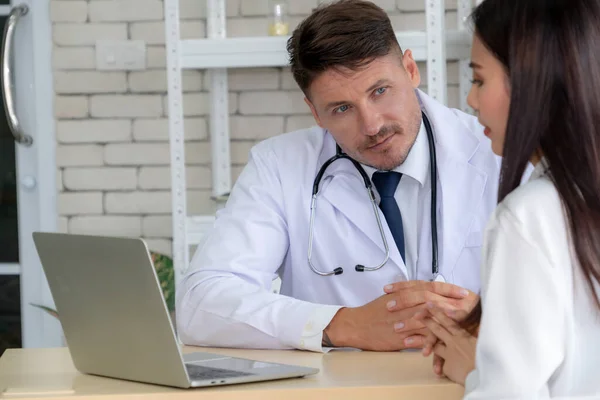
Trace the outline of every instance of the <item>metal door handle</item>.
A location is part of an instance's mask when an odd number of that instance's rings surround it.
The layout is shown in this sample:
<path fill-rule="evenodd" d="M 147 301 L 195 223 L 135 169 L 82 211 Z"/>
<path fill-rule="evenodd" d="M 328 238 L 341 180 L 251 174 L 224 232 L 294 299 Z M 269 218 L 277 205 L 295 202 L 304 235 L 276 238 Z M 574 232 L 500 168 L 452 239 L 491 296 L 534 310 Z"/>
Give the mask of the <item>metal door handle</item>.
<path fill-rule="evenodd" d="M 15 109 L 15 102 L 14 98 L 12 76 L 11 71 L 14 53 L 13 48 L 14 31 L 19 20 L 23 15 L 27 14 L 29 10 L 27 5 L 21 4 L 13 8 L 10 13 L 4 28 L 2 58 L 1 64 L 2 70 L 2 94 L 5 111 L 7 116 L 8 124 L 16 142 L 29 147 L 33 142 L 32 137 L 24 133 L 18 119 Z"/>

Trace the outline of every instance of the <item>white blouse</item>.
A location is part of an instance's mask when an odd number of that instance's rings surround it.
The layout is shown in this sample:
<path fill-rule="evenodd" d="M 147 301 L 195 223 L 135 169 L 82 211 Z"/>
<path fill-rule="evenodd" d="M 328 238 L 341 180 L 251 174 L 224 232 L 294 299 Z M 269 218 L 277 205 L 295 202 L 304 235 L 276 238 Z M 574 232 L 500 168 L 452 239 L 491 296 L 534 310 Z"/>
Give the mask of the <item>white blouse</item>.
<path fill-rule="evenodd" d="M 511 193 L 498 207 L 487 225 L 483 247 L 482 272 L 482 302 L 483 312 L 476 352 L 476 369 L 468 375 L 465 387 L 465 399 L 512 399 L 567 398 L 596 395 L 600 398 L 600 315 L 570 244 L 564 211 L 556 188 L 545 173 L 543 164 L 539 163 L 528 182 Z M 595 286 L 600 294 L 600 285 Z"/>

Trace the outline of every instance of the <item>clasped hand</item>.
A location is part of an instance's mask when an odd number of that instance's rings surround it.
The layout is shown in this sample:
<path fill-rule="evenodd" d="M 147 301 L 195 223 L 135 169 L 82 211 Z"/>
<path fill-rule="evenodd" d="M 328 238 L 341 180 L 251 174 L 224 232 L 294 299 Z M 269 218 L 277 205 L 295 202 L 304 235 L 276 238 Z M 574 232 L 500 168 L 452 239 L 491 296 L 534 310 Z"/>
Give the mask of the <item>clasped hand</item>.
<path fill-rule="evenodd" d="M 436 340 L 435 336 L 422 320 L 413 317 L 419 312 L 427 310 L 427 304 L 431 303 L 444 310 L 460 312 L 465 312 L 471 309 L 477 300 L 477 296 L 471 292 L 452 284 L 440 282 L 416 281 L 392 283 L 383 289 L 386 294 L 363 306 L 354 308 L 342 308 L 334 317 L 324 333 L 331 345 L 339 347 L 352 347 L 374 351 L 393 351 L 413 348 L 422 348 Z"/>
<path fill-rule="evenodd" d="M 410 318 L 394 323 L 394 330 L 398 333 L 410 334 L 404 340 L 405 348 L 425 348 L 434 344 L 438 340 L 433 331 L 424 323 L 423 318 L 413 318 L 417 316 L 422 316 L 426 310 L 434 306 L 438 309 L 458 316 L 465 315 L 470 311 L 478 300 L 478 296 L 468 290 L 452 284 L 440 282 L 420 281 L 400 282 L 387 286 L 383 289 L 391 298 L 386 305 L 388 310 L 393 313 L 402 313 Z"/>

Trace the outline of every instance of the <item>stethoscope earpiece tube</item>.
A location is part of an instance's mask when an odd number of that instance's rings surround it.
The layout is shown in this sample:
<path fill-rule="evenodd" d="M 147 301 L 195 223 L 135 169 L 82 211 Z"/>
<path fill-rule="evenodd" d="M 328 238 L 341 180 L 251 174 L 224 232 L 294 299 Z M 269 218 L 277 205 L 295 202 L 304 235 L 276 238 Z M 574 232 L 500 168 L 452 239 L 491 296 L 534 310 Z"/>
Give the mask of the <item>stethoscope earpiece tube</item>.
<path fill-rule="evenodd" d="M 432 257 L 432 269 L 433 279 L 436 279 L 439 272 L 438 255 L 437 221 L 437 160 L 432 127 L 425 113 L 422 113 L 425 126 L 428 137 L 430 155 L 431 185 L 431 211 Z"/>

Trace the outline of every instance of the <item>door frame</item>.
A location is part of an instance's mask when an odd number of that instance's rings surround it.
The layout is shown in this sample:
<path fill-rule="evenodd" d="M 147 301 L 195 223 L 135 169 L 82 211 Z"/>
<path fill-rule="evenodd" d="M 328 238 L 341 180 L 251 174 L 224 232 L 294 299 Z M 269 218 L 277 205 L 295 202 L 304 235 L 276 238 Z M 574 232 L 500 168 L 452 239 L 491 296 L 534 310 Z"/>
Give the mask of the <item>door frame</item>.
<path fill-rule="evenodd" d="M 53 307 L 54 303 L 33 242 L 32 231 L 57 231 L 56 139 L 53 101 L 54 97 L 52 59 L 52 24 L 50 14 L 50 0 L 11 0 L 11 6 L 4 6 L 2 11 L 10 11 L 10 8 L 25 3 L 29 8 L 29 12 L 21 18 L 16 27 L 14 38 L 14 57 L 13 78 L 17 115 L 25 132 L 33 137 L 33 143 L 30 148 L 16 143 L 16 163 L 19 233 L 19 267 L 21 286 L 21 309 L 22 347 L 55 347 L 64 345 L 62 330 L 59 321 L 29 304 L 35 303 Z M 23 185 L 24 179 L 35 178 L 34 190 Z"/>

